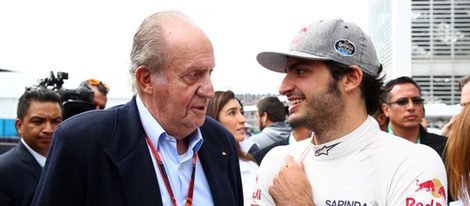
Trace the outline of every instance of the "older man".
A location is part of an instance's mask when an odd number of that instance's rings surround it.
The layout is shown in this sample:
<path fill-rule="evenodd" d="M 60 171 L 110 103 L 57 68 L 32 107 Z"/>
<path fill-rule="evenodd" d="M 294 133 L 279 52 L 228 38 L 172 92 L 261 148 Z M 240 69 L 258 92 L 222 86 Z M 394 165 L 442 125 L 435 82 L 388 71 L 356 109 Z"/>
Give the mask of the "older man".
<path fill-rule="evenodd" d="M 169 11 L 157 13 L 145 19 L 135 35 L 131 56 L 132 67 L 130 71 L 137 94 L 129 103 L 106 110 L 99 110 L 75 116 L 58 127 L 48 160 L 34 200 L 32 205 L 207 205 L 242 205 L 243 197 L 237 152 L 233 138 L 230 133 L 212 119 L 206 117 L 207 103 L 214 93 L 210 75 L 215 65 L 212 44 L 205 34 L 190 20 L 181 13 Z"/>

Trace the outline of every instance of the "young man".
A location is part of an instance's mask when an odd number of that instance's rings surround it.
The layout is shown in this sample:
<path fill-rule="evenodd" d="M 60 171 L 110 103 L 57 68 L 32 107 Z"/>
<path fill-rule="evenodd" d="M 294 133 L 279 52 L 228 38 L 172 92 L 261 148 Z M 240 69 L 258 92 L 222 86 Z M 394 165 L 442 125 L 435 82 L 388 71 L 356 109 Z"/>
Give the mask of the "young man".
<path fill-rule="evenodd" d="M 5 206 L 30 206 L 32 199 L 48 154 L 50 144 L 52 140 L 52 136 L 57 126 L 62 120 L 60 101 L 60 96 L 53 91 L 43 88 L 37 89 L 29 89 L 23 93 L 18 102 L 17 111 L 16 128 L 21 139 L 17 146 L 0 156 L 0 205 Z"/>
<path fill-rule="evenodd" d="M 410 205 L 445 205 L 447 184 L 444 166 L 438 155 L 429 147 L 414 144 L 381 131 L 376 121 L 369 115 L 375 112 L 379 105 L 379 96 L 381 92 L 382 80 L 379 76 L 382 69 L 370 38 L 356 25 L 337 19 L 329 19 L 315 22 L 303 28 L 293 41 L 289 50 L 283 53 L 271 52 L 260 53 L 257 57 L 259 63 L 270 70 L 286 73 L 279 90 L 281 94 L 286 95 L 289 101 L 289 122 L 307 127 L 316 133 L 311 142 L 303 141 L 293 145 L 276 147 L 267 154 L 260 167 L 257 185 L 253 195 L 253 205 Z"/>
<path fill-rule="evenodd" d="M 389 81 L 385 86 L 384 99 L 385 102 L 382 104 L 382 108 L 385 114 L 389 119 L 388 132 L 395 135 L 403 138 L 413 143 L 426 145 L 432 148 L 442 157 L 447 138 L 433 133 L 428 133 L 421 123 L 424 117 L 424 101 L 421 97 L 421 89 L 413 79 L 409 77 L 404 76 Z"/>
<path fill-rule="evenodd" d="M 277 97 L 272 96 L 264 98 L 257 103 L 257 116 L 259 128 L 261 132 L 257 134 L 250 137 L 249 139 L 256 143 L 260 150 L 272 145 L 288 139 L 290 134 L 292 130 L 290 126 L 285 122 L 286 118 L 286 110 L 284 105 Z"/>
<path fill-rule="evenodd" d="M 105 205 L 119 206 L 124 205 L 243 205 L 243 196 L 238 157 L 233 136 L 224 128 L 214 120 L 205 116 L 209 99 L 215 95 L 210 76 L 215 64 L 212 44 L 203 31 L 184 15 L 178 12 L 168 11 L 154 14 L 145 19 L 135 35 L 131 56 L 132 67 L 130 72 L 137 94 L 130 102 L 124 105 L 105 110 L 96 110 L 74 116 L 58 127 L 46 166 L 32 205 L 62 206 Z"/>

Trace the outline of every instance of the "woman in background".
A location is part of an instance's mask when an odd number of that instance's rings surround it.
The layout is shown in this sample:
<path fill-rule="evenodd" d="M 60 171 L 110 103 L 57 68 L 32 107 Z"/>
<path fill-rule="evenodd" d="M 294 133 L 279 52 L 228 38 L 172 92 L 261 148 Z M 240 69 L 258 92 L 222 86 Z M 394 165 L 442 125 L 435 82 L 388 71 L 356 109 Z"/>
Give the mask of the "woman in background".
<path fill-rule="evenodd" d="M 252 194 L 256 177 L 256 173 L 258 169 L 258 165 L 256 164 L 255 160 L 251 155 L 241 151 L 239 142 L 244 141 L 246 137 L 245 122 L 243 107 L 240 101 L 237 99 L 232 91 L 216 91 L 214 97 L 209 101 L 207 115 L 217 120 L 232 133 L 235 139 L 239 157 L 240 170 L 242 179 L 244 199 L 244 205 L 251 205 Z"/>
<path fill-rule="evenodd" d="M 460 114 L 453 124 L 452 129 L 447 142 L 446 151 L 446 167 L 449 180 L 449 190 L 453 199 L 458 199 L 458 201 L 450 203 L 450 205 L 462 205 L 469 206 L 470 204 L 470 155 L 470 107 L 467 103 L 463 108 Z"/>

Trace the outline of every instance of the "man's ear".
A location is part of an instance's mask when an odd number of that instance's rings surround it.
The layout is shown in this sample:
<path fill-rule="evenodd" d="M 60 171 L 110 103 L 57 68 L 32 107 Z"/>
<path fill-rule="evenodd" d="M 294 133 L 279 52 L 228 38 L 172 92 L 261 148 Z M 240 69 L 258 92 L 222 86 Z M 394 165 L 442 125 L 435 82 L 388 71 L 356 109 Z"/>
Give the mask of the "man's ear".
<path fill-rule="evenodd" d="M 343 82 L 345 91 L 348 92 L 352 91 L 354 89 L 360 87 L 361 83 L 362 83 L 363 73 L 361 69 L 356 65 L 351 65 L 350 68 L 352 68 L 352 71 L 347 73 L 343 78 Z"/>
<path fill-rule="evenodd" d="M 382 106 L 382 110 L 383 110 L 386 117 L 389 117 L 390 115 L 390 109 L 388 104 L 384 103 L 382 103 L 381 108 Z"/>
<path fill-rule="evenodd" d="M 20 137 L 23 137 L 22 130 L 23 130 L 22 128 L 24 125 L 22 121 L 20 119 L 16 118 L 15 125 L 17 132 Z"/>
<path fill-rule="evenodd" d="M 153 92 L 153 87 L 152 76 L 154 73 L 150 71 L 150 68 L 146 66 L 138 66 L 135 72 L 136 78 L 136 83 L 140 90 L 140 91 L 149 95 L 151 95 Z"/>
<path fill-rule="evenodd" d="M 268 120 L 268 116 L 267 112 L 263 112 L 261 116 L 262 117 L 262 121 L 266 123 Z"/>

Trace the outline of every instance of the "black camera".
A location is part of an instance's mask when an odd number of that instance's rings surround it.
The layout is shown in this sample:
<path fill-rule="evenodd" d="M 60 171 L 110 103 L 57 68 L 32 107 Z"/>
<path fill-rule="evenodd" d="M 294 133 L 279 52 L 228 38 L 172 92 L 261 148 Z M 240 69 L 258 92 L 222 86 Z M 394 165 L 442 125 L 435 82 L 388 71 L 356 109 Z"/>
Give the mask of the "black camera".
<path fill-rule="evenodd" d="M 59 94 L 61 100 L 63 112 L 63 118 L 64 120 L 72 116 L 86 111 L 96 109 L 95 104 L 94 106 L 93 101 L 94 91 L 86 87 L 79 87 L 75 89 L 66 89 L 62 88 L 64 81 L 68 79 L 68 73 L 64 72 L 57 72 L 57 77 L 51 70 L 50 76 L 46 78 L 40 80 L 37 87 L 47 88 L 52 90 Z"/>

